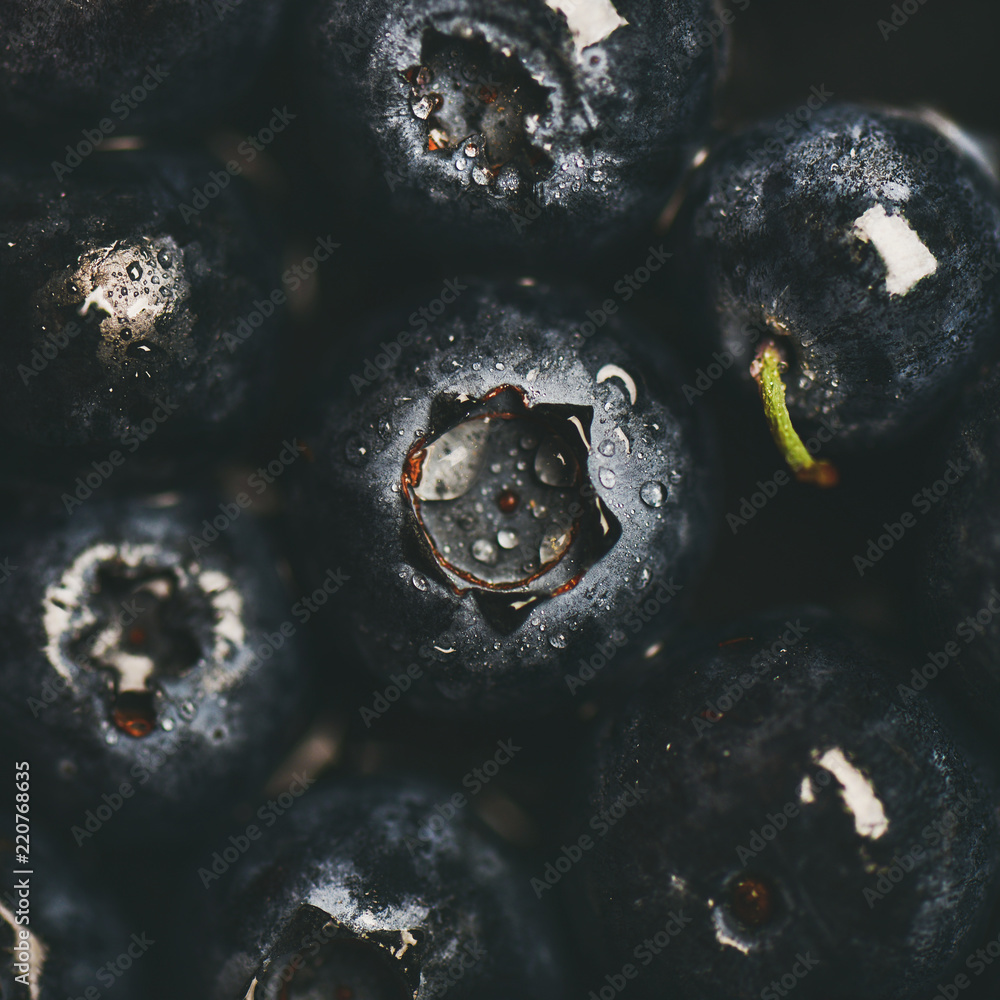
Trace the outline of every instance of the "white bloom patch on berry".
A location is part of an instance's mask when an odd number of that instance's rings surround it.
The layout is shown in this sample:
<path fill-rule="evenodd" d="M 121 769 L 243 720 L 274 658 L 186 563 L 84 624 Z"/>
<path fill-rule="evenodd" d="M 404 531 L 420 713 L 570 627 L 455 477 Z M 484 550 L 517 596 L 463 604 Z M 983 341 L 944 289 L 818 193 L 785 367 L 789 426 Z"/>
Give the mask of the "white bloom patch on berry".
<path fill-rule="evenodd" d="M 889 829 L 889 822 L 881 802 L 877 796 L 871 783 L 861 772 L 848 761 L 840 748 L 834 748 L 824 753 L 818 760 L 818 764 L 830 772 L 841 786 L 841 795 L 845 805 L 854 817 L 855 829 L 859 835 L 876 839 L 880 838 Z"/>
<path fill-rule="evenodd" d="M 922 279 L 935 273 L 938 265 L 936 260 L 903 215 L 888 215 L 883 205 L 876 205 L 867 211 L 855 221 L 852 233 L 864 242 L 872 242 L 887 266 L 886 288 L 890 295 L 905 295 Z"/>
<path fill-rule="evenodd" d="M 547 5 L 552 9 L 562 13 L 566 18 L 578 52 L 582 53 L 585 48 L 604 40 L 620 27 L 628 25 L 628 21 L 620 15 L 610 0 L 546 0 Z"/>

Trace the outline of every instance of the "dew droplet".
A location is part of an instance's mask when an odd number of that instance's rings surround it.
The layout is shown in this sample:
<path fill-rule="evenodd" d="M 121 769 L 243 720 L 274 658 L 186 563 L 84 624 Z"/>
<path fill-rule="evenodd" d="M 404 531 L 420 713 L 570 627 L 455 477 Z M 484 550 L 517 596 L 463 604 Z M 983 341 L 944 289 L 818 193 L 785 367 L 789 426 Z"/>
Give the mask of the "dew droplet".
<path fill-rule="evenodd" d="M 161 728 L 168 732 L 174 729 L 175 725 L 174 720 L 170 717 L 165 717 L 161 722 Z"/>
<path fill-rule="evenodd" d="M 497 542 L 503 548 L 508 550 L 515 548 L 519 543 L 518 535 L 513 531 L 509 529 L 500 529 L 497 534 Z"/>
<path fill-rule="evenodd" d="M 134 261 L 127 266 L 126 271 L 130 279 L 134 281 L 139 280 L 142 276 L 143 270 L 138 261 Z"/>
<path fill-rule="evenodd" d="M 169 254 L 165 250 L 161 250 L 157 255 L 157 260 L 161 267 L 168 270 L 172 264 L 172 260 Z"/>
<path fill-rule="evenodd" d="M 559 649 L 564 649 L 567 645 L 567 639 L 565 635 L 560 632 L 549 637 L 549 642 L 552 647 Z"/>
<path fill-rule="evenodd" d="M 489 423 L 485 420 L 472 420 L 461 424 L 437 438 L 427 446 L 419 483 L 414 491 L 422 500 L 452 500 L 464 495 L 478 476 L 486 456 L 486 444 L 489 433 Z"/>
<path fill-rule="evenodd" d="M 663 484 L 657 481 L 648 481 L 640 487 L 640 498 L 644 504 L 650 507 L 655 508 L 661 507 L 665 502 L 667 495 L 667 489 Z"/>
<path fill-rule="evenodd" d="M 349 464 L 356 466 L 363 464 L 368 454 L 368 449 L 365 445 L 363 440 L 360 436 L 354 435 L 345 443 L 345 457 Z"/>
<path fill-rule="evenodd" d="M 598 450 L 601 455 L 608 457 L 613 456 L 615 452 L 615 443 L 610 440 L 604 440 L 599 445 Z"/>
<path fill-rule="evenodd" d="M 602 486 L 609 489 L 615 486 L 616 480 L 615 472 L 608 468 L 602 468 L 599 472 L 598 478 Z"/>
<path fill-rule="evenodd" d="M 550 563 L 560 558 L 566 552 L 572 540 L 571 533 L 558 524 L 553 524 L 548 527 L 539 547 L 539 557 L 542 564 Z"/>
<path fill-rule="evenodd" d="M 577 465 L 563 442 L 554 435 L 550 435 L 540 444 L 534 463 L 536 474 L 541 482 L 547 485 L 561 487 L 572 486 L 576 480 Z"/>
<path fill-rule="evenodd" d="M 478 561 L 491 566 L 497 562 L 499 554 L 495 545 L 487 539 L 477 539 L 472 545 L 471 549 L 473 557 Z"/>
<path fill-rule="evenodd" d="M 413 574 L 411 581 L 415 588 L 421 591 L 426 591 L 428 587 L 428 582 L 426 578 L 420 574 Z"/>

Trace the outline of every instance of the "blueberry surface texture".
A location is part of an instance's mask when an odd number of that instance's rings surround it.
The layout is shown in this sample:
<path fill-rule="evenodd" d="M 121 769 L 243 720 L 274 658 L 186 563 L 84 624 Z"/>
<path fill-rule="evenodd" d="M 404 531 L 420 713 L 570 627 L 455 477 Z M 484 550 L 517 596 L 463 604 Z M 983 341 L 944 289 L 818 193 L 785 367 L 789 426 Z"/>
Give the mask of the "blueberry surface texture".
<path fill-rule="evenodd" d="M 246 856 L 221 903 L 213 899 L 211 924 L 204 929 L 199 950 L 208 972 L 199 994 L 213 1000 L 240 1000 L 249 993 L 258 999 L 309 1000 L 341 996 L 353 1000 L 426 1000 L 446 993 L 456 999 L 501 1000 L 516 996 L 532 1000 L 562 1000 L 567 994 L 563 979 L 561 947 L 546 908 L 535 898 L 522 871 L 502 847 L 473 820 L 458 813 L 447 820 L 436 804 L 449 802 L 450 789 L 397 778 L 343 780 L 314 788 L 296 809 L 294 829 L 286 829 L 280 839 L 264 837 Z"/>
<path fill-rule="evenodd" d="M 58 181 L 44 158 L 11 156 L 0 163 L 0 354 L 0 429 L 16 441 L 49 446 L 123 445 L 123 454 L 176 447 L 180 443 L 217 444 L 245 431 L 270 386 L 282 309 L 268 298 L 280 284 L 274 235 L 255 218 L 236 180 L 200 212 L 191 207 L 191 193 L 218 165 L 212 158 L 189 154 L 112 153 L 96 155 L 69 176 Z M 264 299 L 267 309 L 249 338 L 236 336 L 237 326 Z"/>
<path fill-rule="evenodd" d="M 281 0 L 155 0 L 141 4 L 100 0 L 83 4 L 55 3 L 44 0 L 4 0 L 0 5 L 0 37 L 6 42 L 0 54 L 0 116 L 29 128 L 87 128 L 82 138 L 92 149 L 94 139 L 166 125 L 192 125 L 235 100 L 250 82 L 278 28 L 283 7 Z"/>
<path fill-rule="evenodd" d="M 651 336 L 614 317 L 605 330 L 589 338 L 579 332 L 588 302 L 550 289 L 469 283 L 444 318 L 400 347 L 393 339 L 400 327 L 390 319 L 358 339 L 356 362 L 339 365 L 319 406 L 319 425 L 306 439 L 315 458 L 294 509 L 312 576 L 338 565 L 352 578 L 340 607 L 368 665 L 385 681 L 409 673 L 409 703 L 424 708 L 537 710 L 596 676 L 588 661 L 602 647 L 611 674 L 624 646 L 634 649 L 678 619 L 684 595 L 709 551 L 715 494 L 714 455 L 699 410 L 682 400 L 678 367 Z M 388 344 L 399 351 L 396 362 L 381 370 L 372 361 Z"/>
<path fill-rule="evenodd" d="M 760 618 L 670 662 L 653 661 L 638 691 L 600 724 L 594 743 L 586 815 L 618 817 L 583 857 L 578 910 L 609 975 L 619 975 L 626 964 L 639 971 L 628 989 L 638 998 L 737 1000 L 793 994 L 798 997 L 908 998 L 955 970 L 975 945 L 994 891 L 998 839 L 995 802 L 923 699 L 901 700 L 884 654 L 849 635 L 825 614 L 810 612 Z"/>
<path fill-rule="evenodd" d="M 156 943 L 143 931 L 133 935 L 107 888 L 81 871 L 78 861 L 37 824 L 29 821 L 29 833 L 19 840 L 17 852 L 12 838 L 0 841 L 0 994 L 7 1000 L 58 1000 L 85 995 L 85 991 L 115 986 L 115 995 L 130 1000 L 148 996 L 147 971 L 138 960 Z M 18 770 L 19 757 L 7 757 L 11 777 L 30 784 L 34 776 L 29 763 L 27 770 Z M 4 831 L 15 830 L 13 813 L 2 813 Z M 25 875 L 23 860 L 18 854 L 28 843 L 30 872 Z M 113 973 L 101 967 L 125 954 L 123 962 Z M 29 903 L 17 906 L 26 895 Z"/>
<path fill-rule="evenodd" d="M 952 123 L 935 114 L 821 103 L 808 121 L 760 126 L 723 143 L 706 165 L 697 186 L 687 237 L 701 274 L 699 311 L 720 349 L 735 357 L 747 382 L 757 376 L 763 350 L 772 345 L 778 353 L 791 422 L 802 435 L 824 432 L 828 452 L 896 443 L 920 429 L 960 387 L 982 357 L 996 347 L 1000 288 L 987 265 L 1000 254 L 1000 203 L 996 181 L 978 147 Z"/>
<path fill-rule="evenodd" d="M 920 582 L 928 640 L 938 648 L 948 644 L 959 653 L 949 660 L 945 678 L 958 686 L 972 708 L 984 714 L 992 727 L 1000 707 L 1000 577 L 1000 371 L 995 366 L 988 375 L 967 390 L 943 440 L 940 453 L 947 457 L 949 481 L 954 481 L 937 518 L 927 525 Z"/>
<path fill-rule="evenodd" d="M 604 0 L 498 3 L 481 0 L 385 0 L 361 5 L 345 0 L 321 0 L 313 5 L 307 23 L 308 93 L 315 93 L 334 144 L 323 165 L 334 168 L 338 186 L 374 209 L 391 209 L 393 233 L 405 217 L 423 233 L 446 231 L 472 238 L 482 251 L 496 245 L 573 247 L 583 237 L 590 248 L 652 220 L 663 207 L 663 188 L 676 182 L 708 125 L 713 90 L 727 50 L 723 27 L 716 38 L 704 31 L 714 12 L 709 0 Z"/>
<path fill-rule="evenodd" d="M 145 834 L 165 839 L 196 831 L 212 810 L 222 811 L 244 795 L 253 795 L 299 731 L 307 670 L 288 616 L 289 599 L 279 579 L 267 535 L 245 514 L 207 544 L 204 526 L 220 513 L 219 501 L 209 495 L 160 494 L 156 497 L 91 501 L 65 517 L 7 525 L 0 536 L 10 564 L 18 567 L 18 583 L 0 591 L 0 722 L 12 752 L 31 753 L 35 808 L 54 814 L 80 845 L 95 836 Z"/>

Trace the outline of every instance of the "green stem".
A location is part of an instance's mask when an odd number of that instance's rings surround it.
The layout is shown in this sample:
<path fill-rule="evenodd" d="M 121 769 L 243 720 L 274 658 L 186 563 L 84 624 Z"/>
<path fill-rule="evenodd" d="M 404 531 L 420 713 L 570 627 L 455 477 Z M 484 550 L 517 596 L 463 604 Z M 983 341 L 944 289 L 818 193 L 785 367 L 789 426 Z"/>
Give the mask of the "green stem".
<path fill-rule="evenodd" d="M 835 486 L 839 480 L 839 475 L 835 467 L 827 461 L 816 461 L 806 448 L 793 426 L 786 404 L 786 388 L 781 376 L 788 367 L 781 351 L 773 340 L 765 340 L 758 350 L 750 369 L 751 374 L 758 385 L 767 421 L 773 438 L 787 463 L 799 480 L 823 487 Z"/>

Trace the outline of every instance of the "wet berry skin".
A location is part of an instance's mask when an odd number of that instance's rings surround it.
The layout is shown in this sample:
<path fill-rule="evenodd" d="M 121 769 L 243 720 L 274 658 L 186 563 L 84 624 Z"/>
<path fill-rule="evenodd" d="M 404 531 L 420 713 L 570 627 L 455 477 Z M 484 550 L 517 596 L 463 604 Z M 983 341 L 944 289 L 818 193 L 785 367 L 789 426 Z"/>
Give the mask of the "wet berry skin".
<path fill-rule="evenodd" d="M 715 12 L 708 0 L 598 0 L 563 5 L 570 18 L 540 0 L 504 5 L 483 0 L 353 3 L 346 0 L 320 0 L 313 5 L 302 35 L 308 40 L 308 93 L 315 94 L 330 142 L 322 165 L 333 170 L 338 188 L 367 206 L 369 220 L 382 218 L 397 237 L 401 218 L 408 218 L 423 242 L 431 231 L 471 237 L 481 252 L 502 245 L 520 250 L 557 245 L 572 254 L 584 238 L 588 249 L 651 222 L 664 207 L 663 186 L 675 183 L 708 125 L 712 93 L 727 50 L 723 27 L 714 39 L 705 29 Z"/>
<path fill-rule="evenodd" d="M 829 450 L 880 445 L 903 439 L 936 413 L 996 343 L 1000 287 L 989 264 L 1000 260 L 1000 198 L 995 180 L 972 141 L 941 116 L 833 103 L 821 107 L 806 123 L 764 125 L 724 142 L 704 168 L 685 235 L 701 273 L 699 307 L 719 347 L 736 357 L 748 385 L 755 351 L 768 338 L 777 343 L 790 367 L 785 377 L 791 420 L 803 435 L 826 427 L 833 437 Z"/>
<path fill-rule="evenodd" d="M 0 681 L 6 694 L 0 706 L 0 722 L 13 751 L 30 755 L 34 777 L 34 807 L 51 814 L 80 845 L 94 837 L 117 839 L 141 834 L 162 840 L 192 833 L 207 817 L 256 792 L 301 726 L 307 674 L 288 595 L 278 577 L 269 539 L 238 505 L 209 495 L 161 494 L 144 498 L 92 499 L 67 515 L 7 524 L 0 537 L 13 576 L 0 591 Z M 212 535 L 219 520 L 230 525 Z"/>
<path fill-rule="evenodd" d="M 861 643 L 819 612 L 760 618 L 668 663 L 653 661 L 641 687 L 600 725 L 592 751 L 588 801 L 580 816 L 610 811 L 620 818 L 583 858 L 578 900 L 607 972 L 617 974 L 626 962 L 642 970 L 630 989 L 639 998 L 670 996 L 733 1000 L 779 995 L 772 982 L 800 997 L 909 998 L 949 973 L 972 951 L 994 890 L 997 838 L 995 804 L 924 699 L 901 699 L 883 654 Z M 622 814 L 619 802 L 626 789 L 639 801 Z"/>
<path fill-rule="evenodd" d="M 473 818 L 460 812 L 447 817 L 438 803 L 449 804 L 451 790 L 422 782 L 385 778 L 344 780 L 315 787 L 295 809 L 294 824 L 285 824 L 279 838 L 266 833 L 231 874 L 223 895 L 213 894 L 209 921 L 194 952 L 205 957 L 205 978 L 197 993 L 213 1000 L 244 996 L 254 981 L 258 998 L 346 997 L 355 1000 L 427 1000 L 445 993 L 456 998 L 554 1000 L 566 997 L 564 955 L 547 907 L 536 899 L 515 860 Z"/>
<path fill-rule="evenodd" d="M 928 474 L 936 463 L 935 479 L 947 468 L 949 489 L 926 524 L 919 577 L 928 640 L 937 651 L 952 643 L 959 652 L 954 658 L 946 652 L 947 666 L 941 670 L 941 682 L 956 687 L 966 696 L 968 705 L 993 723 L 1000 706 L 1000 546 L 1000 371 L 995 365 L 992 371 L 967 390 L 928 466 Z"/>
<path fill-rule="evenodd" d="M 613 317 L 602 331 L 586 337 L 586 301 L 548 288 L 479 284 L 469 281 L 443 318 L 399 347 L 394 338 L 407 320 L 382 320 L 358 340 L 355 362 L 340 361 L 319 407 L 321 425 L 306 439 L 315 458 L 294 510 L 304 555 L 312 558 L 315 575 L 340 564 L 352 577 L 341 604 L 347 629 L 383 685 L 409 670 L 408 703 L 425 709 L 538 711 L 616 667 L 620 659 L 675 622 L 710 545 L 715 479 L 714 457 L 701 411 L 681 398 L 682 375 L 651 336 Z M 400 351 L 393 363 L 381 366 L 386 343 Z"/>
<path fill-rule="evenodd" d="M 126 456 L 141 448 L 145 454 L 183 445 L 219 444 L 246 431 L 268 390 L 282 311 L 268 297 L 281 287 L 274 235 L 256 219 L 236 178 L 200 212 L 192 207 L 193 189 L 203 186 L 218 163 L 199 154 L 95 153 L 74 173 L 58 181 L 46 159 L 15 155 L 0 162 L 0 306 L 6 319 L 0 337 L 0 430 L 28 445 L 95 447 L 104 458 L 113 444 Z M 237 335 L 238 324 L 264 299 L 271 312 L 245 339 Z"/>
<path fill-rule="evenodd" d="M 5 802 L 1 819 L 5 837 L 0 843 L 0 963 L 0 996 L 19 999 L 35 995 L 41 1000 L 64 1000 L 68 997 L 80 997 L 99 982 L 108 985 L 104 977 L 115 985 L 115 995 L 130 1000 L 149 995 L 146 962 L 123 962 L 114 974 L 104 971 L 101 980 L 94 976 L 97 971 L 131 947 L 133 956 L 143 957 L 156 943 L 142 928 L 129 927 L 105 885 L 83 873 L 79 859 L 68 853 L 77 849 L 60 845 L 29 811 L 29 834 L 16 844 L 21 850 L 27 842 L 29 851 L 27 867 L 15 852 L 14 816 Z M 27 956 L 14 945 L 23 946 L 25 930 L 32 936 L 28 939 L 31 962 L 37 971 L 37 994 L 14 978 L 25 973 L 14 965 Z M 24 880 L 28 882 L 29 924 L 12 925 L 7 915 L 16 918 Z M 13 784 L 21 758 L 11 755 L 4 758 Z"/>
<path fill-rule="evenodd" d="M 73 148 L 93 137 L 117 136 L 168 124 L 188 126 L 234 101 L 250 82 L 278 29 L 283 5 L 282 0 L 157 0 L 139 5 L 113 3 L 108 0 L 79 5 L 50 3 L 45 0 L 4 0 L 0 5 L 0 36 L 8 43 L 0 53 L 0 116 L 33 129 L 88 129 L 85 133 L 70 136 Z"/>

